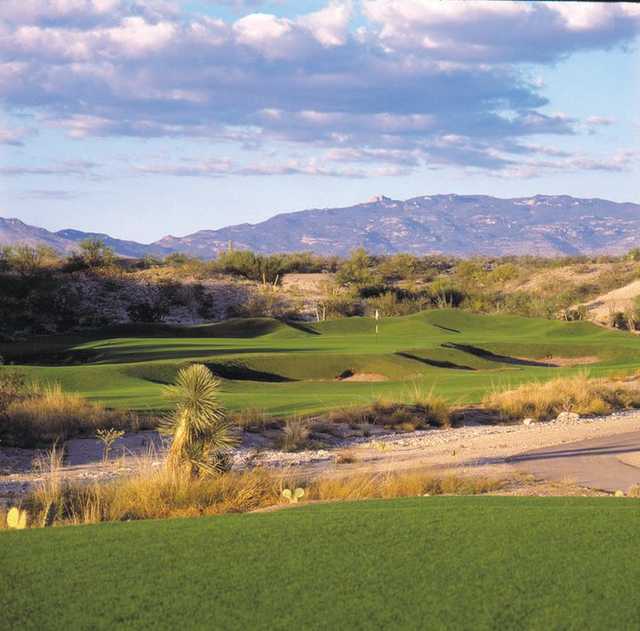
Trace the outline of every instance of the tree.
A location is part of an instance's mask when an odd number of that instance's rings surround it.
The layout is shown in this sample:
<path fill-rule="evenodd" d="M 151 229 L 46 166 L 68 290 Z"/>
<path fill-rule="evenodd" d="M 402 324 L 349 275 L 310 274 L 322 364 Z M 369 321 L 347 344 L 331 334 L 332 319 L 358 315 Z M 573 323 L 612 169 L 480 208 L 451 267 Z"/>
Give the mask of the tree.
<path fill-rule="evenodd" d="M 632 248 L 627 254 L 626 258 L 632 261 L 640 261 L 640 248 Z"/>
<path fill-rule="evenodd" d="M 78 256 L 84 265 L 89 268 L 101 268 L 110 266 L 114 263 L 115 257 L 113 250 L 105 245 L 104 241 L 97 239 L 86 239 L 79 243 L 80 250 L 79 254 L 73 256 Z"/>
<path fill-rule="evenodd" d="M 167 465 L 174 470 L 186 468 L 192 476 L 224 471 L 227 467 L 227 451 L 237 443 L 233 422 L 227 419 L 225 411 L 218 398 L 220 382 L 207 367 L 201 364 L 195 364 L 179 371 L 174 385 L 166 387 L 166 393 L 175 403 L 175 410 L 162 424 L 160 428 L 163 433 L 172 436 L 172 442 L 168 454 Z"/>
<path fill-rule="evenodd" d="M 337 282 L 343 285 L 347 285 L 362 286 L 375 283 L 375 276 L 372 269 L 372 261 L 364 248 L 360 248 L 353 251 L 349 259 L 345 260 L 340 267 L 336 275 Z"/>
<path fill-rule="evenodd" d="M 5 248 L 2 257 L 7 268 L 17 271 L 22 277 L 29 277 L 33 276 L 47 266 L 55 263 L 58 259 L 56 253 L 52 248 L 41 245 L 34 247 L 27 245 L 18 245 L 13 247 Z"/>

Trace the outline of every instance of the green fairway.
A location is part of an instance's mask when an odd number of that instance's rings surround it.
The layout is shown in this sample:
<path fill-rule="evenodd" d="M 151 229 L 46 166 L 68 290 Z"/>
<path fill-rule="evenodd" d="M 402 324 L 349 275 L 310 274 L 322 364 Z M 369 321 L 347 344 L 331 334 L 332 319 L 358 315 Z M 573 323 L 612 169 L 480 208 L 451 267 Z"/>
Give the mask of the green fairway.
<path fill-rule="evenodd" d="M 368 403 L 377 396 L 404 399 L 415 384 L 427 391 L 433 389 L 455 403 L 477 402 L 491 388 L 574 373 L 581 367 L 548 367 L 554 358 L 597 357 L 597 362 L 587 368 L 593 376 L 640 367 L 640 338 L 624 332 L 606 330 L 584 322 L 573 323 L 497 315 L 476 315 L 457 310 L 434 310 L 410 316 L 385 319 L 378 323 L 369 318 L 354 318 L 310 324 L 288 324 L 265 318 L 238 320 L 198 326 L 129 325 L 83 337 L 48 336 L 0 346 L 0 353 L 18 365 L 36 379 L 59 382 L 65 387 L 116 408 L 157 410 L 166 406 L 161 386 L 172 381 L 179 367 L 195 361 L 205 363 L 224 380 L 222 397 L 229 408 L 253 407 L 277 414 L 313 412 L 350 404 Z M 386 380 L 371 382 L 341 381 L 337 377 L 346 372 L 373 374 Z"/>
<path fill-rule="evenodd" d="M 636 559 L 640 543 L 640 502 L 631 499 L 595 498 L 435 497 L 308 506 L 281 512 L 180 520 L 137 522 L 0 533 L 0 605 L 7 628 L 26 629 L 200 628 L 205 629 L 366 629 L 376 628 L 439 629 L 637 629 L 640 625 L 640 565 Z"/>

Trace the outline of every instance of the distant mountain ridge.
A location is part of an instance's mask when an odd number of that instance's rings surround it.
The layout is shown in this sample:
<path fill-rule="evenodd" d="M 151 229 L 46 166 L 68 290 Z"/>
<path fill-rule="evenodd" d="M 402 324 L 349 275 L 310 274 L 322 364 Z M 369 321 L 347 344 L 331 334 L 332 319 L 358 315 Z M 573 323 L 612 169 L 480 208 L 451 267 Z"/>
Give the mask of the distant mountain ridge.
<path fill-rule="evenodd" d="M 602 199 L 582 199 L 566 195 L 525 197 L 505 199 L 482 195 L 449 195 L 421 196 L 402 201 L 380 196 L 350 207 L 314 209 L 278 214 L 258 224 L 241 224 L 214 230 L 202 230 L 184 237 L 167 236 L 152 244 L 143 244 L 113 238 L 107 235 L 71 230 L 52 232 L 28 225 L 17 219 L 0 219 L 0 245 L 23 243 L 48 245 L 63 253 L 73 251 L 84 238 L 100 238 L 122 256 L 139 257 L 146 255 L 162 256 L 175 251 L 211 259 L 232 244 L 235 249 L 248 249 L 263 253 L 309 251 L 324 254 L 345 255 L 360 246 L 375 254 L 410 253 L 417 254 L 486 255 L 525 254 L 549 256 L 605 253 L 618 254 L 640 246 L 640 204 L 614 202 Z"/>

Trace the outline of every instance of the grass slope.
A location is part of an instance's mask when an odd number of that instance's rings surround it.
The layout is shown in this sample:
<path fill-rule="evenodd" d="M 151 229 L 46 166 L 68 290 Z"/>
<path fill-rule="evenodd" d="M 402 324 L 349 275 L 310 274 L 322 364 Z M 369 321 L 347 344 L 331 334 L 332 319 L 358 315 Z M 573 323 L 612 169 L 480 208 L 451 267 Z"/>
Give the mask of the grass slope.
<path fill-rule="evenodd" d="M 338 629 L 393 628 L 420 629 L 631 629 L 640 627 L 640 599 L 637 594 L 640 502 L 609 498 L 574 498 L 436 497 L 307 506 L 281 512 L 180 520 L 139 522 L 0 533 L 0 608 L 13 629 L 119 628 L 286 629 Z"/>
<path fill-rule="evenodd" d="M 160 409 L 167 404 L 161 397 L 162 384 L 172 381 L 178 369 L 187 362 L 204 362 L 224 379 L 223 399 L 230 408 L 255 407 L 274 413 L 312 412 L 345 405 L 367 403 L 377 396 L 403 398 L 415 380 L 425 389 L 433 389 L 455 402 L 476 402 L 491 388 L 574 373 L 580 369 L 546 367 L 547 357 L 596 356 L 601 360 L 588 368 L 595 375 L 640 367 L 640 338 L 630 334 L 605 330 L 588 323 L 573 323 L 497 315 L 483 316 L 457 310 L 435 310 L 381 321 L 376 334 L 376 322 L 366 317 L 292 326 L 268 318 L 238 319 L 210 325 L 186 327 L 156 325 L 121 327 L 83 337 L 42 337 L 21 343 L 0 345 L 0 353 L 20 365 L 35 378 L 54 381 L 110 406 L 139 409 Z M 373 383 L 341 382 L 335 378 L 347 370 L 385 375 L 388 381 Z"/>

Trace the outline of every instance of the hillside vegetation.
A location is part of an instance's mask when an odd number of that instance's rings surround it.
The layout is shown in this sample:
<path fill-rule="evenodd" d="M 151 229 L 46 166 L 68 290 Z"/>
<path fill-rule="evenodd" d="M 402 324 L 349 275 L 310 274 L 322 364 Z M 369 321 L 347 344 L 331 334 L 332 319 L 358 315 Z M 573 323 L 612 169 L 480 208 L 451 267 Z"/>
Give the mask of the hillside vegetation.
<path fill-rule="evenodd" d="M 640 253 L 633 251 L 622 257 L 598 257 L 550 258 L 516 257 L 459 259 L 453 257 L 408 255 L 371 256 L 361 249 L 344 259 L 308 254 L 260 255 L 245 251 L 229 251 L 210 262 L 175 254 L 162 259 L 118 259 L 101 241 L 87 241 L 79 252 L 63 258 L 44 247 L 17 246 L 0 250 L 0 335 L 9 341 L 31 334 L 74 332 L 134 323 L 195 324 L 236 317 L 273 317 L 282 320 L 325 320 L 355 316 L 401 316 L 428 309 L 453 308 L 480 313 L 503 313 L 551 319 L 579 320 L 593 318 L 612 327 L 635 329 L 639 320 L 637 281 L 640 277 Z M 624 292 L 624 301 L 599 299 L 609 292 Z"/>

